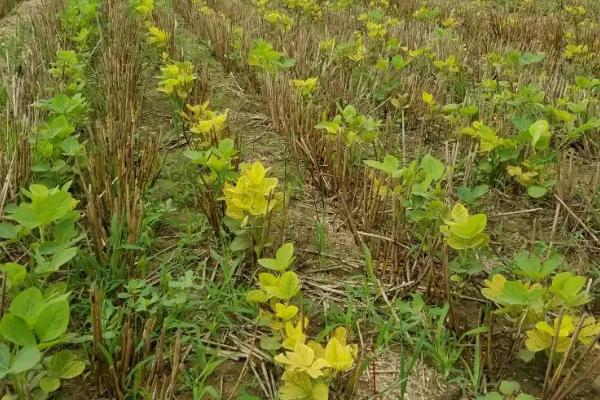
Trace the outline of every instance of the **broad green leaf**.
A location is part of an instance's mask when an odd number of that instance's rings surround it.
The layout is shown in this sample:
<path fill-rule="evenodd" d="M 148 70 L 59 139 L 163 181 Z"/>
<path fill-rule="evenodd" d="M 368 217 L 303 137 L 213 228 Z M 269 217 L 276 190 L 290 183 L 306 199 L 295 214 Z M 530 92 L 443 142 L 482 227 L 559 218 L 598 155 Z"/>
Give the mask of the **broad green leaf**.
<path fill-rule="evenodd" d="M 528 362 L 529 362 L 535 357 L 535 353 L 530 351 L 526 349 L 523 349 L 519 351 L 518 356 L 519 359 L 527 363 Z"/>
<path fill-rule="evenodd" d="M 312 395 L 313 383 L 310 377 L 304 373 L 296 373 L 292 374 L 288 374 L 286 380 L 285 378 L 284 383 L 279 392 L 279 396 L 280 400 L 304 400 L 311 399 Z"/>
<path fill-rule="evenodd" d="M 48 304 L 48 305 L 43 308 L 35 323 L 34 329 L 37 336 L 41 342 L 47 342 L 55 339 L 62 335 L 66 332 L 68 326 L 70 310 L 69 309 L 69 304 L 67 300 L 62 300 Z"/>
<path fill-rule="evenodd" d="M 392 177 L 398 177 L 401 171 L 400 166 L 400 161 L 395 157 L 391 155 L 387 154 L 384 158 L 383 162 L 379 162 L 374 160 L 365 160 L 364 163 L 368 166 L 375 169 L 379 170 Z"/>
<path fill-rule="evenodd" d="M 60 267 L 68 262 L 76 256 L 78 251 L 78 247 L 70 247 L 68 248 L 60 248 L 56 253 L 52 255 L 50 262 L 43 268 L 41 267 L 36 269 L 36 272 L 41 273 L 48 273 L 58 271 Z"/>
<path fill-rule="evenodd" d="M 497 392 L 488 392 L 483 398 L 483 400 L 503 400 L 503 399 L 502 395 Z"/>
<path fill-rule="evenodd" d="M 271 336 L 263 336 L 260 341 L 260 345 L 261 349 L 269 351 L 275 351 L 281 349 L 282 345 L 280 338 Z"/>
<path fill-rule="evenodd" d="M 524 52 L 519 56 L 518 63 L 523 66 L 534 64 L 542 62 L 545 58 L 545 54 L 543 53 L 538 53 Z"/>
<path fill-rule="evenodd" d="M 244 251 L 250 248 L 252 244 L 250 237 L 247 235 L 239 235 L 234 238 L 230 245 L 230 249 L 235 252 Z"/>
<path fill-rule="evenodd" d="M 469 213 L 467 209 L 462 204 L 458 203 L 456 203 L 451 212 L 451 218 L 452 218 L 454 222 L 462 222 L 467 220 L 469 216 Z"/>
<path fill-rule="evenodd" d="M 34 346 L 29 346 L 23 348 L 16 353 L 12 359 L 10 368 L 9 373 L 14 374 L 18 374 L 24 372 L 33 368 L 37 364 L 41 361 L 41 354 L 39 350 Z"/>
<path fill-rule="evenodd" d="M 480 197 L 487 193 L 489 189 L 488 185 L 483 184 L 477 186 L 473 188 L 469 188 L 465 186 L 461 186 L 456 190 L 460 200 L 468 204 L 473 204 Z"/>
<path fill-rule="evenodd" d="M 586 318 L 581 328 L 579 333 L 578 340 L 585 345 L 589 345 L 592 341 L 600 332 L 600 322 L 597 323 L 594 317 L 591 316 Z"/>
<path fill-rule="evenodd" d="M 43 306 L 43 297 L 41 291 L 37 288 L 33 287 L 24 290 L 15 297 L 11 303 L 9 310 L 12 314 L 26 321 L 28 325 L 33 326 Z"/>
<path fill-rule="evenodd" d="M 420 164 L 420 168 L 425 172 L 427 178 L 425 179 L 428 180 L 436 181 L 441 179 L 444 174 L 445 170 L 443 163 L 436 158 L 430 155 L 425 155 L 422 159 Z"/>
<path fill-rule="evenodd" d="M 330 134 L 334 135 L 339 133 L 340 132 L 342 127 L 339 123 L 332 121 L 323 121 L 316 125 L 314 129 L 325 130 Z"/>
<path fill-rule="evenodd" d="M 554 294 L 568 307 L 577 307 L 587 303 L 590 299 L 588 294 L 583 289 L 587 278 L 580 276 L 576 276 L 569 272 L 564 272 L 557 275 L 553 278 L 550 290 Z"/>
<path fill-rule="evenodd" d="M 294 247 L 292 242 L 283 244 L 277 251 L 276 256 L 277 261 L 281 265 L 286 265 L 286 269 L 290 266 L 293 261 Z"/>
<path fill-rule="evenodd" d="M 542 292 L 538 290 L 529 290 L 522 282 L 517 280 L 518 281 L 506 281 L 503 286 L 503 288 L 498 298 L 500 303 L 506 305 L 527 305 L 542 295 Z"/>
<path fill-rule="evenodd" d="M 396 55 L 391 58 L 391 63 L 393 67 L 397 70 L 401 70 L 408 66 L 409 62 L 409 61 L 404 59 L 401 55 Z"/>
<path fill-rule="evenodd" d="M 60 143 L 60 147 L 63 151 L 65 155 L 70 156 L 74 156 L 78 154 L 80 150 L 81 147 L 79 142 L 75 136 L 69 136 L 69 137 L 65 139 Z"/>
<path fill-rule="evenodd" d="M 544 196 L 548 193 L 548 189 L 544 187 L 533 185 L 535 186 L 532 186 L 528 187 L 527 192 L 530 197 L 535 198 L 540 198 Z"/>
<path fill-rule="evenodd" d="M 46 376 L 41 379 L 39 384 L 43 391 L 48 394 L 52 392 L 57 390 L 60 386 L 60 379 Z"/>
<path fill-rule="evenodd" d="M 36 342 L 35 335 L 23 319 L 12 314 L 10 313 L 4 315 L 4 316 L 0 322 L 0 334 L 7 340 L 15 344 L 22 346 L 35 346 Z"/>
<path fill-rule="evenodd" d="M 8 262 L 10 263 L 0 264 L 0 272 L 3 272 L 7 278 L 7 286 L 9 287 L 21 284 L 25 280 L 27 273 L 26 268 L 22 265 L 16 263 Z"/>
<path fill-rule="evenodd" d="M 530 256 L 525 252 L 521 251 L 517 255 L 514 260 L 517 268 L 517 273 L 525 276 L 535 281 L 539 281 L 543 279 L 553 272 L 560 265 L 565 261 L 560 254 L 555 254 L 543 263 L 540 260 L 538 256 L 534 255 Z"/>
<path fill-rule="evenodd" d="M 301 287 L 299 278 L 295 273 L 291 271 L 287 271 L 278 279 L 276 285 L 269 288 L 272 294 L 276 297 L 283 300 L 289 300 L 299 292 Z"/>
<path fill-rule="evenodd" d="M 32 199 L 31 203 L 22 202 L 10 217 L 20 224 L 29 229 L 34 229 L 41 226 L 45 226 L 62 218 L 70 211 L 74 208 L 77 203 L 67 191 L 59 190 L 56 189 L 51 191 L 43 185 L 34 185 L 30 185 L 29 192 L 23 191 Z"/>
<path fill-rule="evenodd" d="M 238 398 L 237 400 L 262 400 L 261 398 L 250 394 L 243 388 L 242 388 Z M 220 398 L 219 394 L 215 391 L 215 394 L 213 395 L 213 399 L 218 399 Z"/>
<path fill-rule="evenodd" d="M 487 223 L 487 218 L 485 214 L 477 214 L 470 217 L 466 220 L 460 223 L 454 225 L 450 225 L 450 232 L 455 235 L 463 239 L 471 239 L 482 232 L 485 228 Z"/>
<path fill-rule="evenodd" d="M 0 223 L 0 239 L 11 240 L 16 240 L 18 237 L 21 230 L 21 226 L 17 225 L 13 225 L 8 223 Z"/>
<path fill-rule="evenodd" d="M 48 361 L 47 368 L 49 376 L 62 379 L 70 379 L 80 375 L 85 370 L 85 363 L 77 359 L 76 355 L 74 352 L 67 350 L 63 350 L 51 356 Z"/>
<path fill-rule="evenodd" d="M 502 394 L 507 395 L 514 395 L 516 391 L 518 391 L 520 387 L 519 383 L 515 381 L 504 380 L 500 382 L 499 389 L 499 390 Z"/>
<path fill-rule="evenodd" d="M 533 396 L 525 393 L 519 393 L 515 398 L 515 400 L 535 400 L 537 399 Z"/>
<path fill-rule="evenodd" d="M 303 330 L 308 321 L 304 320 L 306 321 L 299 320 L 295 325 L 288 321 L 285 325 L 285 332 L 284 336 L 283 347 L 290 350 L 295 348 L 296 344 L 300 343 L 304 344 L 306 340 L 306 336 Z"/>
<path fill-rule="evenodd" d="M 572 102 L 568 103 L 567 106 L 571 112 L 578 114 L 581 114 L 586 112 L 588 108 L 589 102 L 589 100 L 590 99 L 586 98 L 576 103 L 572 103 Z"/>
<path fill-rule="evenodd" d="M 294 248 L 292 243 L 286 243 L 279 248 L 276 253 L 276 258 L 267 258 L 259 259 L 258 262 L 260 265 L 268 269 L 281 272 L 289 268 L 293 261 L 293 256 Z"/>
<path fill-rule="evenodd" d="M 539 149 L 546 149 L 550 144 L 552 134 L 549 128 L 549 123 L 545 120 L 538 120 L 529 127 L 528 131 L 531 137 L 531 143 L 534 148 Z"/>

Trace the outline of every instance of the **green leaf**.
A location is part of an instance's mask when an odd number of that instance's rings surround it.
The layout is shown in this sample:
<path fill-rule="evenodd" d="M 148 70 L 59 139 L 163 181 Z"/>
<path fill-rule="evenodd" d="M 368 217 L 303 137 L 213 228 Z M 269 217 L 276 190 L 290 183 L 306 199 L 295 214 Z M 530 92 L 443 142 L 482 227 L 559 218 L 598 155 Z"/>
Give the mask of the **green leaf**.
<path fill-rule="evenodd" d="M 526 252 L 521 251 L 514 257 L 515 265 L 517 269 L 517 273 L 525 276 L 535 281 L 540 281 L 549 275 L 565 261 L 560 254 L 554 254 L 543 263 L 541 261 L 536 255 L 529 256 Z"/>
<path fill-rule="evenodd" d="M 517 281 L 507 281 L 505 282 L 501 292 L 498 297 L 499 303 L 506 305 L 529 305 L 534 300 L 540 297 L 543 293 L 543 291 L 539 290 L 528 289 L 521 281 L 515 280 Z"/>
<path fill-rule="evenodd" d="M 519 390 L 520 386 L 518 382 L 514 381 L 502 380 L 499 386 L 499 390 L 502 394 L 507 395 L 512 395 L 518 390 Z"/>
<path fill-rule="evenodd" d="M 526 349 L 523 349 L 519 351 L 518 355 L 519 359 L 527 363 L 528 362 L 530 362 L 535 356 L 535 352 L 530 351 Z"/>
<path fill-rule="evenodd" d="M 36 342 L 35 335 L 23 319 L 10 313 L 4 315 L 0 323 L 0 334 L 7 340 L 15 344 L 22 346 L 35 346 Z"/>
<path fill-rule="evenodd" d="M 60 139 L 65 139 L 75 131 L 75 127 L 69 123 L 67 119 L 64 115 L 60 115 L 50 120 L 43 128 L 41 133 L 45 139 L 51 140 L 56 137 Z"/>
<path fill-rule="evenodd" d="M 285 270 L 289 267 L 293 261 L 294 247 L 292 242 L 283 244 L 277 251 L 276 256 L 277 261 L 281 266 L 285 265 Z"/>
<path fill-rule="evenodd" d="M 27 273 L 26 268 L 22 265 L 15 263 L 10 262 L 0 265 L 0 272 L 3 272 L 7 278 L 8 287 L 10 287 L 21 284 L 25 280 Z"/>
<path fill-rule="evenodd" d="M 6 223 L 0 223 L 0 239 L 10 240 L 14 240 L 18 239 L 19 232 L 21 231 L 21 227 L 18 225 L 14 225 Z"/>
<path fill-rule="evenodd" d="M 484 214 L 477 214 L 470 217 L 465 221 L 463 223 L 459 223 L 455 225 L 451 225 L 450 228 L 451 233 L 463 239 L 471 239 L 480 233 L 485 229 L 487 222 L 487 216 Z"/>
<path fill-rule="evenodd" d="M 542 62 L 545 58 L 545 54 L 543 53 L 537 53 L 525 52 L 519 56 L 518 63 L 523 66 L 534 64 Z"/>
<path fill-rule="evenodd" d="M 250 303 L 265 303 L 268 299 L 268 298 L 265 292 L 261 290 L 251 290 L 247 293 L 246 297 L 246 301 Z"/>
<path fill-rule="evenodd" d="M 76 137 L 74 136 L 69 136 L 60 143 L 60 147 L 63 151 L 65 155 L 70 156 L 74 156 L 78 154 L 80 150 L 80 144 Z"/>
<path fill-rule="evenodd" d="M 567 106 L 571 112 L 578 114 L 581 114 L 586 112 L 588 108 L 589 103 L 589 99 L 586 98 L 576 103 L 572 103 L 572 102 L 568 103 Z"/>
<path fill-rule="evenodd" d="M 583 290 L 587 278 L 580 276 L 576 276 L 569 272 L 564 272 L 554 276 L 550 290 L 554 294 L 568 307 L 577 307 L 587 303 L 590 299 L 588 294 Z"/>
<path fill-rule="evenodd" d="M 39 350 L 34 346 L 30 346 L 23 348 L 16 353 L 11 362 L 9 373 L 14 374 L 18 374 L 24 372 L 33 368 L 37 364 L 41 361 L 41 354 Z"/>
<path fill-rule="evenodd" d="M 262 400 L 261 398 L 250 394 L 243 388 L 242 388 L 239 396 L 237 400 Z M 214 398 L 218 398 L 218 396 Z"/>
<path fill-rule="evenodd" d="M 23 191 L 32 199 L 31 203 L 22 202 L 10 217 L 23 226 L 29 229 L 34 229 L 41 226 L 45 226 L 66 216 L 68 212 L 72 210 L 76 204 L 76 202 L 67 191 L 59 190 L 54 190 L 50 191 L 46 186 L 34 184 L 30 186 L 29 192 Z"/>
<path fill-rule="evenodd" d="M 334 135 L 339 133 L 341 129 L 341 125 L 339 123 L 332 121 L 323 121 L 316 125 L 315 124 L 315 129 L 324 130 L 325 130 L 330 134 Z"/>
<path fill-rule="evenodd" d="M 395 157 L 391 155 L 387 154 L 384 158 L 383 162 L 379 162 L 374 160 L 365 160 L 364 163 L 368 166 L 383 172 L 388 175 L 395 178 L 399 176 L 402 170 L 400 168 L 400 161 Z"/>
<path fill-rule="evenodd" d="M 45 264 L 40 265 L 36 268 L 36 272 L 41 274 L 53 272 L 58 271 L 60 267 L 68 262 L 75 257 L 78 251 L 78 247 L 71 247 L 67 248 L 61 248 L 54 254 L 49 262 Z"/>
<path fill-rule="evenodd" d="M 259 273 L 259 283 L 261 287 L 277 286 L 278 282 L 278 278 L 274 275 L 271 273 Z"/>
<path fill-rule="evenodd" d="M 0 343 L 0 379 L 2 379 L 9 373 L 11 357 L 10 350 L 6 344 L 2 343 Z"/>
<path fill-rule="evenodd" d="M 77 360 L 75 353 L 68 350 L 63 350 L 51 356 L 48 361 L 47 367 L 48 375 L 52 377 L 64 379 L 70 379 L 80 375 L 85 370 L 85 364 L 83 361 Z"/>
<path fill-rule="evenodd" d="M 265 268 L 280 272 L 284 271 L 290 267 L 293 261 L 293 256 L 294 248 L 292 243 L 286 243 L 277 250 L 275 259 L 267 258 L 259 259 L 258 263 Z"/>
<path fill-rule="evenodd" d="M 34 328 L 37 336 L 41 342 L 47 342 L 57 338 L 65 333 L 67 329 L 69 321 L 69 304 L 67 300 L 60 300 L 62 301 L 53 302 L 44 307 L 36 321 Z"/>
<path fill-rule="evenodd" d="M 436 181 L 440 179 L 443 175 L 445 171 L 445 167 L 444 167 L 443 163 L 436 158 L 430 155 L 425 155 L 422 159 L 420 164 L 420 168 L 425 172 L 426 176 L 426 180 L 432 181 Z"/>
<path fill-rule="evenodd" d="M 24 290 L 15 297 L 11 303 L 9 310 L 12 314 L 23 319 L 28 325 L 33 326 L 43 306 L 43 297 L 41 291 L 37 288 L 33 287 Z"/>
<path fill-rule="evenodd" d="M 277 285 L 269 287 L 269 291 L 277 298 L 283 300 L 289 300 L 299 292 L 301 286 L 300 281 L 298 277 L 295 273 L 291 271 L 286 271 L 277 281 Z"/>
<path fill-rule="evenodd" d="M 408 66 L 409 62 L 410 61 L 405 60 L 401 55 L 396 55 L 391 58 L 391 63 L 393 67 L 397 70 L 401 70 Z"/>
<path fill-rule="evenodd" d="M 488 392 L 483 398 L 483 400 L 503 400 L 503 397 L 497 392 Z"/>
<path fill-rule="evenodd" d="M 237 252 L 242 251 L 244 251 L 250 248 L 252 243 L 250 238 L 249 235 L 243 234 L 235 237 L 233 241 L 231 242 L 230 247 L 231 251 Z"/>
<path fill-rule="evenodd" d="M 521 393 L 515 397 L 515 400 L 535 400 L 537 399 L 533 396 L 525 393 Z"/>
<path fill-rule="evenodd" d="M 280 338 L 271 336 L 263 336 L 260 341 L 260 345 L 261 349 L 268 351 L 274 351 L 279 350 L 282 346 L 282 342 L 281 344 Z"/>
<path fill-rule="evenodd" d="M 540 198 L 544 196 L 548 193 L 548 189 L 544 187 L 536 186 L 530 186 L 527 190 L 529 196 L 533 198 Z"/>
<path fill-rule="evenodd" d="M 488 185 L 483 184 L 475 187 L 471 189 L 465 186 L 462 186 L 457 189 L 457 193 L 460 200 L 465 203 L 470 204 L 474 204 L 476 200 L 488 192 L 489 188 Z"/>
<path fill-rule="evenodd" d="M 52 392 L 57 390 L 60 386 L 60 379 L 51 377 L 43 377 L 40 381 L 40 386 L 44 392 L 48 394 Z"/>
<path fill-rule="evenodd" d="M 534 148 L 539 149 L 546 149 L 550 144 L 552 134 L 549 128 L 549 123 L 545 120 L 538 120 L 529 127 L 528 131 L 531 137 L 531 143 Z"/>

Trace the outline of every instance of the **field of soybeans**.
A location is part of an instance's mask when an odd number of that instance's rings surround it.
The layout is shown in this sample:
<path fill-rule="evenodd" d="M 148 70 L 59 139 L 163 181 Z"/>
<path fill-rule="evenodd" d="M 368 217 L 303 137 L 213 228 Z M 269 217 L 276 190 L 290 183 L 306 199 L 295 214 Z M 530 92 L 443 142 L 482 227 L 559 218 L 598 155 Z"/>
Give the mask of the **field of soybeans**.
<path fill-rule="evenodd" d="M 600 3 L 596 0 L 0 0 L 0 400 L 600 400 Z"/>

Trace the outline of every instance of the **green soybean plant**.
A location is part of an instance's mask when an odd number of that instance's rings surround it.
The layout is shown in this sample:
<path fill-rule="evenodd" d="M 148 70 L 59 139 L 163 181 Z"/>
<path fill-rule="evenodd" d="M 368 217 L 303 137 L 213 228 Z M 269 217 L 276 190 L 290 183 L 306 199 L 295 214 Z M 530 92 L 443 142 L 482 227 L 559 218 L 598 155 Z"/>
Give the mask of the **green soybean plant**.
<path fill-rule="evenodd" d="M 62 380 L 74 378 L 82 373 L 86 364 L 77 358 L 76 354 L 69 350 L 50 352 L 55 346 L 72 341 L 76 336 L 67 333 L 70 316 L 69 294 L 66 290 L 66 285 L 56 284 L 48 287 L 43 291 L 36 287 L 30 287 L 22 290 L 16 294 L 11 302 L 7 312 L 0 321 L 0 379 L 7 379 L 16 395 L 16 399 L 44 399 L 59 388 Z"/>

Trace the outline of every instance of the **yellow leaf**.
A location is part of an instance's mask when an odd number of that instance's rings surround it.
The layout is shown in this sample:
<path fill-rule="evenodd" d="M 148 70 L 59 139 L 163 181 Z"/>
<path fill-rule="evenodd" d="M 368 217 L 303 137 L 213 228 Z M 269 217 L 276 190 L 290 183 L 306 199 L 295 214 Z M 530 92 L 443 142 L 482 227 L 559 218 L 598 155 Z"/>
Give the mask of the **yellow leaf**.
<path fill-rule="evenodd" d="M 314 351 L 308 346 L 301 343 L 297 343 L 294 348 L 294 351 L 289 351 L 285 353 L 278 354 L 274 359 L 278 363 L 283 364 L 286 368 L 286 372 L 303 372 L 307 374 L 312 378 L 315 379 L 323 375 L 323 369 L 328 367 L 328 362 L 321 358 L 315 359 Z"/>
<path fill-rule="evenodd" d="M 497 274 L 492 277 L 491 281 L 489 280 L 485 280 L 484 283 L 486 287 L 481 290 L 482 294 L 487 298 L 493 301 L 498 301 L 498 296 L 502 293 L 506 279 L 502 274 Z"/>
<path fill-rule="evenodd" d="M 340 326 L 335 329 L 331 337 L 335 337 L 339 342 L 342 346 L 346 346 L 347 342 L 347 333 L 345 328 Z"/>
<path fill-rule="evenodd" d="M 554 321 L 553 326 L 544 321 L 536 323 L 535 327 L 527 332 L 526 346 L 528 350 L 535 352 L 542 350 L 551 350 L 553 340 L 558 322 L 558 317 Z M 571 340 L 571 335 L 574 331 L 575 327 L 572 317 L 564 314 L 558 333 L 558 339 L 556 345 L 555 351 L 559 353 L 565 352 L 569 347 Z"/>
<path fill-rule="evenodd" d="M 526 347 L 529 351 L 536 352 L 547 349 L 551 346 L 552 340 L 552 336 L 551 336 L 545 332 L 535 329 L 527 331 Z"/>
<path fill-rule="evenodd" d="M 344 371 L 348 370 L 353 367 L 354 361 L 353 354 L 351 347 L 342 345 L 337 338 L 333 337 L 329 341 L 326 347 L 325 352 L 325 358 L 330 367 L 335 369 L 339 371 Z"/>
<path fill-rule="evenodd" d="M 600 322 L 596 323 L 594 317 L 588 317 L 584 322 L 581 328 L 579 333 L 578 340 L 585 345 L 589 345 L 594 337 L 600 332 Z"/>
<path fill-rule="evenodd" d="M 279 318 L 284 319 L 282 320 L 287 320 L 291 319 L 297 315 L 298 311 L 298 307 L 294 306 L 295 305 L 289 305 L 287 306 L 281 303 L 276 303 L 275 306 L 275 315 Z"/>
<path fill-rule="evenodd" d="M 572 319 L 569 315 L 564 315 L 562 319 L 560 327 L 558 331 L 558 337 L 566 337 L 570 335 L 574 331 L 575 327 Z M 550 326 L 547 322 L 544 321 L 536 323 L 535 328 L 539 330 L 547 333 L 552 336 L 554 336 L 558 325 L 558 317 L 554 321 L 554 326 Z"/>
<path fill-rule="evenodd" d="M 319 380 L 312 380 L 309 375 L 305 373 L 286 373 L 284 376 L 284 383 L 279 392 L 279 400 L 328 400 L 329 387 L 325 383 Z"/>
<path fill-rule="evenodd" d="M 252 290 L 247 293 L 246 297 L 246 301 L 250 303 L 263 303 L 267 301 L 267 297 L 266 293 L 261 290 Z"/>
<path fill-rule="evenodd" d="M 432 94 L 426 91 L 423 91 L 422 94 L 422 99 L 424 103 L 430 106 L 432 106 L 435 104 L 435 100 Z"/>
<path fill-rule="evenodd" d="M 319 343 L 313 340 L 311 340 L 306 344 L 314 351 L 316 359 L 317 358 L 325 358 L 325 348 Z"/>
<path fill-rule="evenodd" d="M 303 344 L 306 340 L 306 336 L 304 333 L 301 319 L 296 325 L 295 325 L 290 322 L 286 322 L 284 336 L 283 347 L 287 349 L 293 349 L 299 343 Z"/>

